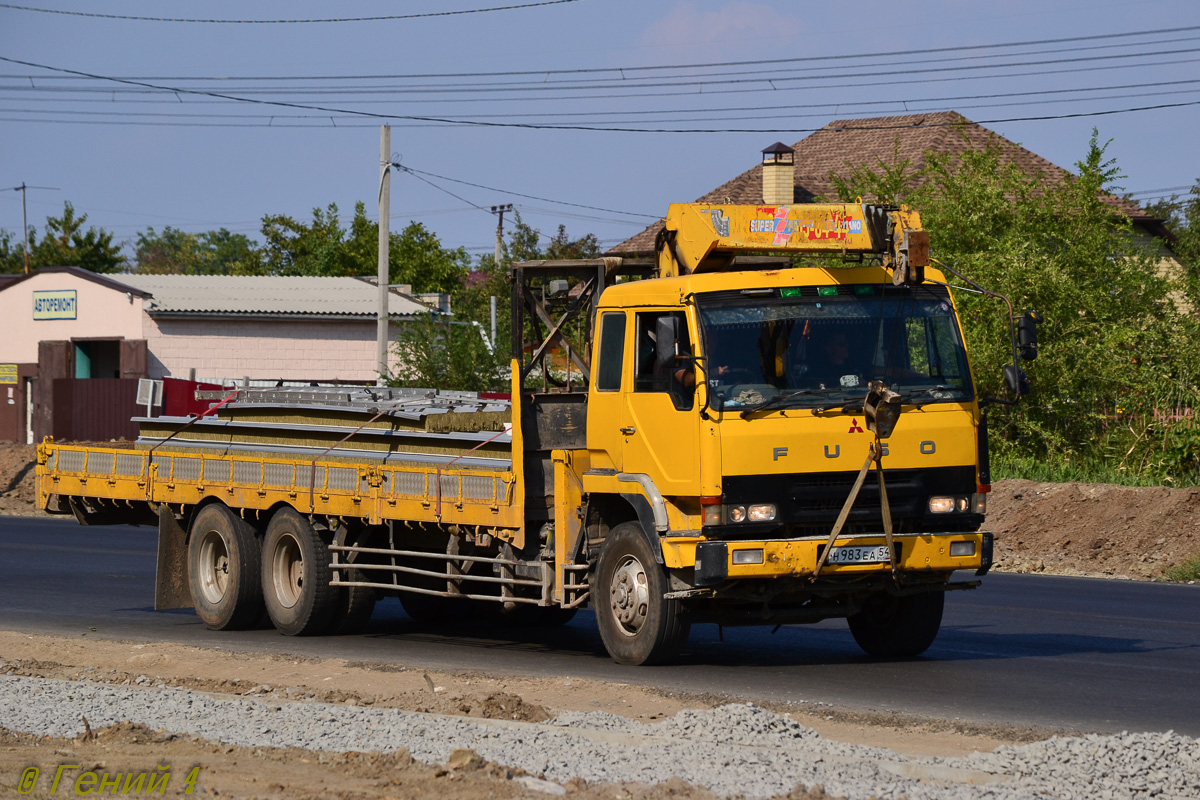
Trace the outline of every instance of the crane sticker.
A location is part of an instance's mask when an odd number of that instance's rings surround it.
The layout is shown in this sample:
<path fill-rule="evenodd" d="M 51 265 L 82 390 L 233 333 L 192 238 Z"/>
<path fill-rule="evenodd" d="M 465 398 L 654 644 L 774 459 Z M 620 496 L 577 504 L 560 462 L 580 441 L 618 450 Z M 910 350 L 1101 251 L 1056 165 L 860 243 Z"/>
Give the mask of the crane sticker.
<path fill-rule="evenodd" d="M 823 229 L 819 229 L 819 223 L 815 221 L 803 221 L 800 226 L 800 233 L 810 241 L 823 240 L 831 240 L 844 241 L 848 234 L 862 234 L 862 219 L 853 219 L 849 213 L 833 211 L 824 222 Z"/>
<path fill-rule="evenodd" d="M 848 235 L 863 234 L 863 220 L 854 218 L 849 211 L 831 211 L 825 219 L 788 219 L 794 208 L 788 206 L 758 207 L 757 214 L 770 214 L 770 218 L 757 218 L 749 220 L 749 233 L 769 233 L 774 235 L 772 245 L 777 246 L 786 245 L 792 236 L 798 232 L 806 241 L 818 241 L 822 240 L 846 242 Z"/>

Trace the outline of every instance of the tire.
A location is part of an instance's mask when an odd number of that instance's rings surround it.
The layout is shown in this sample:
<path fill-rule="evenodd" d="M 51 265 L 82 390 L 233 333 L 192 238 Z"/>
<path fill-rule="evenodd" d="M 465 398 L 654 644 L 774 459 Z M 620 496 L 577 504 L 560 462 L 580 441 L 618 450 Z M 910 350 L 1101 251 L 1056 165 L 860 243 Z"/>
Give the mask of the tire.
<path fill-rule="evenodd" d="M 261 552 L 260 543 L 252 528 L 221 503 L 213 503 L 203 507 L 191 521 L 188 548 L 188 576 L 191 595 L 197 614 L 208 628 L 214 630 L 243 629 L 253 627 L 262 614 L 263 600 L 259 579 Z"/>
<path fill-rule="evenodd" d="M 315 635 L 327 632 L 335 615 L 338 593 L 331 585 L 330 555 L 327 545 L 304 517 L 290 507 L 283 507 L 272 516 L 264 538 L 261 566 L 263 598 L 272 623 L 282 634 L 296 636 Z"/>
<path fill-rule="evenodd" d="M 656 561 L 651 545 L 637 522 L 627 522 L 612 528 L 601 550 L 592 592 L 598 628 L 607 652 L 616 662 L 627 665 L 665 664 L 677 656 L 690 633 L 690 622 L 682 602 L 662 598 L 667 588 L 666 574 Z"/>
<path fill-rule="evenodd" d="M 933 591 L 916 595 L 898 596 L 882 593 L 870 598 L 859 613 L 848 617 L 849 628 L 859 646 L 869 655 L 880 657 L 913 657 L 921 654 L 930 647 L 938 635 L 944 608 L 944 591 Z"/>

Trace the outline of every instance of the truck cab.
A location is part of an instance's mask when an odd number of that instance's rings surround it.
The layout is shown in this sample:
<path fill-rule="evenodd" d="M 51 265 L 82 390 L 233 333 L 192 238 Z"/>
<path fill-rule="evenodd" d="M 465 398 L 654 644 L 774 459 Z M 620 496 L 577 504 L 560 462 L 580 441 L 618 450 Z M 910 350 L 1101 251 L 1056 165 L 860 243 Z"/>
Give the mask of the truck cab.
<path fill-rule="evenodd" d="M 942 594 L 953 571 L 986 572 L 991 556 L 991 536 L 981 532 L 988 483 L 981 466 L 980 412 L 956 312 L 942 274 L 931 271 L 920 286 L 895 285 L 882 266 L 717 272 L 613 285 L 599 298 L 592 381 L 587 406 L 587 469 L 583 488 L 599 500 L 620 481 L 623 495 L 641 509 L 638 526 L 650 543 L 656 564 L 639 564 L 634 572 L 665 571 L 668 600 L 686 607 L 676 616 L 721 623 L 808 622 L 845 615 L 867 651 L 890 655 L 913 654 L 929 647 L 940 623 Z M 826 542 L 877 439 L 868 428 L 863 402 L 870 381 L 881 381 L 900 397 L 902 418 L 881 445 L 877 467 L 885 472 L 894 557 L 888 552 L 878 480 L 865 481 L 847 512 L 835 542 Z M 610 635 L 634 639 L 653 616 L 653 598 L 644 603 L 646 620 L 610 626 Z M 599 616 L 607 612 L 595 596 L 604 592 L 602 567 L 592 595 Z M 895 623 L 921 628 L 897 641 Z M 887 627 L 867 623 L 882 614 L 893 622 Z M 610 607 L 622 594 L 609 586 Z"/>

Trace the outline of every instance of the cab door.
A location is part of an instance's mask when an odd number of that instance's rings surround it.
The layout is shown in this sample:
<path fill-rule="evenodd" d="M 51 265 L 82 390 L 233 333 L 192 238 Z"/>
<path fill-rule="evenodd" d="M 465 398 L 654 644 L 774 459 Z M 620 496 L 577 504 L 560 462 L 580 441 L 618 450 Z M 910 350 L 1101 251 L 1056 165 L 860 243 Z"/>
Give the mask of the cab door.
<path fill-rule="evenodd" d="M 632 339 L 625 310 L 600 312 L 598 323 L 598 337 L 587 410 L 587 437 L 592 469 L 622 469 L 625 443 L 621 429 L 625 424 L 626 413 L 624 396 L 632 387 L 629 364 L 632 358 L 627 351 L 626 343 Z"/>
<path fill-rule="evenodd" d="M 699 427 L 694 368 L 687 359 L 665 364 L 655 357 L 658 350 L 656 328 L 659 317 L 671 316 L 679 319 L 678 353 L 689 358 L 694 352 L 694 338 L 685 314 L 680 311 L 645 311 L 633 313 L 633 360 L 632 390 L 624 393 L 625 406 L 621 431 L 623 439 L 623 471 L 627 473 L 643 473 L 651 477 L 661 494 L 668 496 L 696 496 L 700 495 Z"/>

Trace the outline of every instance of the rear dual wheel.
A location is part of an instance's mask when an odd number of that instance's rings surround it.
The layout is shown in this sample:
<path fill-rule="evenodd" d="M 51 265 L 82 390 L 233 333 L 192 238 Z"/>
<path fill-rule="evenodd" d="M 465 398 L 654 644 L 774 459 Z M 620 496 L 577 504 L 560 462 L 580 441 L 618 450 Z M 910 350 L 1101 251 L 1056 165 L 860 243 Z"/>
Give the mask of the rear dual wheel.
<path fill-rule="evenodd" d="M 330 584 L 331 576 L 329 547 L 306 518 L 290 507 L 284 507 L 274 513 L 264 535 L 261 571 L 263 597 L 271 622 L 284 635 L 316 635 L 328 632 L 337 612 L 340 595 Z"/>
<path fill-rule="evenodd" d="M 193 604 L 200 619 L 212 630 L 227 630 L 254 627 L 262 616 L 263 599 L 259 577 L 261 552 L 260 543 L 253 529 L 221 503 L 215 502 L 205 506 L 195 515 L 190 526 L 188 549 L 188 575 Z"/>

